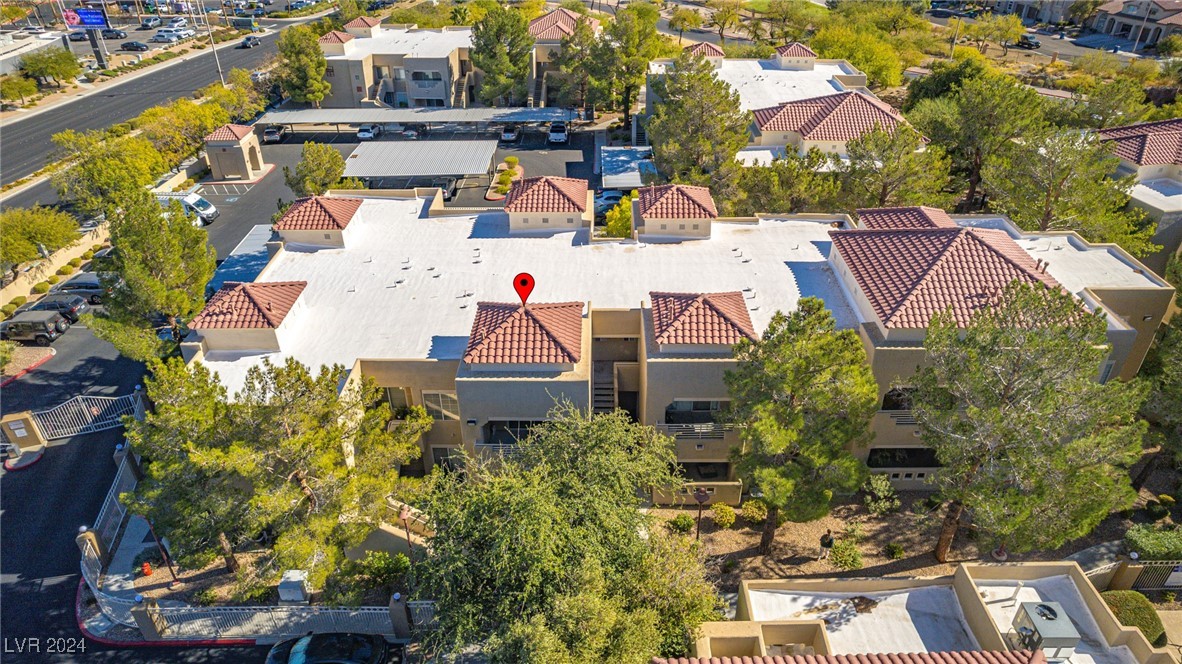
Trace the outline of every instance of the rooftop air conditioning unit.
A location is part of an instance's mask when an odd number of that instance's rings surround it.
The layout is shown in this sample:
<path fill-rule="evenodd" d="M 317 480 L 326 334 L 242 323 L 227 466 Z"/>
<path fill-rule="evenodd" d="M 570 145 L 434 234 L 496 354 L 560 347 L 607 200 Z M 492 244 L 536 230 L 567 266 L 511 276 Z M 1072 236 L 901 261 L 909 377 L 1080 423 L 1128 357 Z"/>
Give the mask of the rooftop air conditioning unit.
<path fill-rule="evenodd" d="M 1081 637 L 1063 607 L 1058 602 L 1022 602 L 1012 624 L 1014 631 L 1010 636 L 1016 648 L 1032 650 L 1042 650 L 1049 661 L 1070 659 Z"/>

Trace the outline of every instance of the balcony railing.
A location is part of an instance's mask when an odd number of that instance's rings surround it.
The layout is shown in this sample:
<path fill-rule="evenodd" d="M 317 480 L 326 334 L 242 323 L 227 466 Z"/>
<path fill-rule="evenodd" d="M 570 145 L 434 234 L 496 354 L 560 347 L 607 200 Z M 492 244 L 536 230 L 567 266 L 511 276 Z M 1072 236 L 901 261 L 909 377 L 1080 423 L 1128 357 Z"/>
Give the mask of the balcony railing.
<path fill-rule="evenodd" d="M 658 427 L 667 434 L 680 439 L 723 439 L 727 433 L 735 430 L 735 425 L 719 423 L 697 423 L 695 424 L 672 424 L 662 425 Z"/>
<path fill-rule="evenodd" d="M 441 98 L 445 98 L 448 92 L 448 86 L 446 82 L 442 80 L 410 81 L 412 94 L 417 97 L 427 96 Z"/>

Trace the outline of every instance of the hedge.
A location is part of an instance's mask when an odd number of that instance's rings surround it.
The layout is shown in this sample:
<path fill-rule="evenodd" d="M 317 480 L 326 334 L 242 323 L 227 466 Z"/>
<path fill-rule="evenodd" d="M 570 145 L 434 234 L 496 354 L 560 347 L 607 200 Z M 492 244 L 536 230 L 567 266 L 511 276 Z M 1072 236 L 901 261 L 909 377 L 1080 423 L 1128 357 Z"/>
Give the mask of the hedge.
<path fill-rule="evenodd" d="M 0 307 L 0 313 L 6 318 L 11 317 L 15 311 L 17 307 L 11 304 Z"/>
<path fill-rule="evenodd" d="M 76 258 L 72 259 L 67 263 L 74 268 L 80 267 L 84 259 L 76 257 Z"/>
<path fill-rule="evenodd" d="M 1144 595 L 1136 591 L 1130 590 L 1114 590 L 1101 593 L 1101 595 L 1120 623 L 1125 626 L 1138 628 L 1153 646 L 1166 646 L 1166 637 L 1164 627 L 1154 607 Z"/>
<path fill-rule="evenodd" d="M 49 291 L 50 287 L 50 283 L 44 281 L 34 285 L 32 288 L 32 292 L 38 294 L 43 294 Z"/>
<path fill-rule="evenodd" d="M 9 303 L 15 307 L 19 307 L 27 302 L 27 297 L 23 296 L 19 296 L 12 299 Z"/>
<path fill-rule="evenodd" d="M 64 265 L 56 271 L 56 275 L 64 276 L 69 275 L 73 273 L 75 269 L 73 266 L 68 265 Z"/>
<path fill-rule="evenodd" d="M 46 283 L 50 285 L 54 285 L 62 281 L 58 275 L 51 275 L 46 279 Z"/>
<path fill-rule="evenodd" d="M 1182 530 L 1169 530 L 1156 528 L 1152 525 L 1138 524 L 1126 531 L 1124 538 L 1124 543 L 1127 550 L 1138 552 L 1140 560 L 1177 560 L 1182 559 Z"/>

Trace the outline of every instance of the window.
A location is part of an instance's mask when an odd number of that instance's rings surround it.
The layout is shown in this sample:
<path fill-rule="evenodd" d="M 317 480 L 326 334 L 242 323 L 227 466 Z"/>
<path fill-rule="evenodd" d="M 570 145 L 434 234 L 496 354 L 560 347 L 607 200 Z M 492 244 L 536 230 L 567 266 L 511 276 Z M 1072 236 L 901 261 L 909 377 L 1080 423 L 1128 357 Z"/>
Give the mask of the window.
<path fill-rule="evenodd" d="M 699 224 L 693 224 L 692 227 L 693 230 L 699 230 Z"/>
<path fill-rule="evenodd" d="M 325 73 L 326 77 L 332 77 L 335 75 L 334 68 L 330 66 L 326 68 Z"/>
<path fill-rule="evenodd" d="M 499 445 L 513 445 L 529 436 L 532 428 L 544 423 L 541 421 L 514 420 L 505 420 L 488 422 L 485 428 L 485 443 Z"/>
<path fill-rule="evenodd" d="M 679 230 L 685 231 L 685 224 L 679 224 Z"/>
<path fill-rule="evenodd" d="M 442 75 L 438 72 L 428 72 L 414 71 L 411 77 L 413 81 L 442 81 Z"/>
<path fill-rule="evenodd" d="M 545 224 L 549 224 L 550 222 L 549 218 L 545 217 L 542 218 L 542 223 Z"/>
<path fill-rule="evenodd" d="M 523 224 L 527 224 L 529 223 L 529 219 L 527 218 L 523 218 L 522 221 Z"/>
<path fill-rule="evenodd" d="M 331 239 L 331 234 L 329 233 L 325 233 L 324 235 L 324 239 Z"/>
<path fill-rule="evenodd" d="M 392 410 L 396 412 L 400 409 L 405 408 L 409 405 L 406 398 L 405 390 L 400 387 L 389 387 L 385 389 L 387 400 Z"/>
<path fill-rule="evenodd" d="M 667 227 L 666 224 L 661 224 L 660 227 L 661 230 L 666 230 Z"/>
<path fill-rule="evenodd" d="M 913 448 L 873 448 L 868 452 L 867 465 L 870 469 L 887 468 L 935 468 L 941 465 L 936 457 L 935 451 L 925 447 L 917 447 Z"/>
<path fill-rule="evenodd" d="M 454 392 L 435 392 L 423 391 L 423 405 L 434 420 L 459 420 L 459 415 L 458 401 Z"/>

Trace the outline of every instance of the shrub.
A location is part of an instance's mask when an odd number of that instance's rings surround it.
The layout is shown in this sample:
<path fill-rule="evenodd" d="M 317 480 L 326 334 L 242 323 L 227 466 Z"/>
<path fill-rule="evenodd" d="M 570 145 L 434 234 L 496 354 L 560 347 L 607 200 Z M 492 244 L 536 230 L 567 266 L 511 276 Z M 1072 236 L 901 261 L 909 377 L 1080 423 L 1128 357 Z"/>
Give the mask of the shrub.
<path fill-rule="evenodd" d="M 36 294 L 42 294 L 47 293 L 50 287 L 50 283 L 44 281 L 36 284 L 32 287 L 32 292 Z"/>
<path fill-rule="evenodd" d="M 723 503 L 715 503 L 711 508 L 713 515 L 713 519 L 716 525 L 721 529 L 727 529 L 734 525 L 736 518 L 736 512 L 731 506 Z"/>
<path fill-rule="evenodd" d="M 856 539 L 846 536 L 837 540 L 832 548 L 830 555 L 830 560 L 832 564 L 840 569 L 848 571 L 861 569 L 863 566 L 862 556 Z"/>
<path fill-rule="evenodd" d="M 673 531 L 678 533 L 685 534 L 693 530 L 695 524 L 693 518 L 686 514 L 680 514 L 666 522 L 668 527 Z"/>
<path fill-rule="evenodd" d="M 192 598 L 194 603 L 199 606 L 209 606 L 215 604 L 219 598 L 213 588 L 205 588 L 193 594 Z"/>
<path fill-rule="evenodd" d="M 1173 506 L 1176 502 L 1176 499 L 1172 495 L 1166 494 L 1160 494 L 1157 498 L 1160 503 L 1168 508 Z"/>
<path fill-rule="evenodd" d="M 69 265 L 64 265 L 56 271 L 57 276 L 58 275 L 64 276 L 72 274 L 74 272 L 75 268 Z"/>
<path fill-rule="evenodd" d="M 510 185 L 512 181 L 512 172 L 508 170 L 504 170 L 499 173 L 496 180 L 500 184 L 506 186 Z"/>
<path fill-rule="evenodd" d="M 510 171 L 515 170 L 519 163 L 519 158 L 515 156 L 507 156 L 504 161 Z"/>
<path fill-rule="evenodd" d="M 751 498 L 744 502 L 741 507 L 741 512 L 744 519 L 751 524 L 758 524 L 762 523 L 767 519 L 768 511 L 766 503 L 758 498 Z"/>
<path fill-rule="evenodd" d="M 938 493 L 934 493 L 925 498 L 925 504 L 930 510 L 934 510 L 940 507 L 943 503 L 943 497 Z"/>
<path fill-rule="evenodd" d="M 1159 617 L 1153 606 L 1143 594 L 1132 590 L 1113 590 L 1101 593 L 1102 597 L 1122 625 L 1139 629 L 1150 643 L 1156 646 L 1162 646 L 1166 644 L 1165 630 Z"/>
<path fill-rule="evenodd" d="M 51 275 L 46 279 L 46 283 L 50 285 L 57 284 L 61 280 L 59 276 L 55 275 Z"/>
<path fill-rule="evenodd" d="M 92 254 L 97 252 L 104 248 L 104 244 L 93 244 L 90 250 Z"/>
<path fill-rule="evenodd" d="M 73 258 L 68 263 L 69 265 L 76 268 L 81 266 L 83 259 L 81 258 Z"/>
<path fill-rule="evenodd" d="M 1169 508 L 1163 505 L 1156 500 L 1149 500 L 1144 509 L 1145 512 L 1148 517 L 1155 521 L 1165 518 L 1169 513 Z"/>
<path fill-rule="evenodd" d="M 27 302 L 27 297 L 23 296 L 19 296 L 12 299 L 9 304 L 13 305 L 15 307 L 19 307 Z"/>
<path fill-rule="evenodd" d="M 507 194 L 510 190 L 510 186 L 503 184 L 498 184 L 494 190 L 497 194 L 503 195 Z"/>
<path fill-rule="evenodd" d="M 1177 593 L 1174 591 L 1164 591 L 1162 594 L 1162 601 L 1165 603 L 1172 603 L 1176 601 L 1177 597 Z"/>
<path fill-rule="evenodd" d="M 888 558 L 892 560 L 900 560 L 905 557 L 905 550 L 902 544 L 895 542 L 890 542 L 885 549 L 885 553 Z"/>
<path fill-rule="evenodd" d="M 8 318 L 12 316 L 15 311 L 17 306 L 11 304 L 7 304 L 0 308 L 0 314 L 2 314 L 4 318 Z"/>
<path fill-rule="evenodd" d="M 871 474 L 863 488 L 865 492 L 864 503 L 872 515 L 881 516 L 896 511 L 900 507 L 901 503 L 887 474 Z"/>
<path fill-rule="evenodd" d="M 1177 560 L 1182 559 L 1182 531 L 1161 529 L 1151 525 L 1137 524 L 1127 530 L 1124 537 L 1124 543 L 1127 550 L 1137 552 L 1142 560 Z"/>

